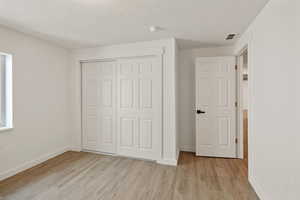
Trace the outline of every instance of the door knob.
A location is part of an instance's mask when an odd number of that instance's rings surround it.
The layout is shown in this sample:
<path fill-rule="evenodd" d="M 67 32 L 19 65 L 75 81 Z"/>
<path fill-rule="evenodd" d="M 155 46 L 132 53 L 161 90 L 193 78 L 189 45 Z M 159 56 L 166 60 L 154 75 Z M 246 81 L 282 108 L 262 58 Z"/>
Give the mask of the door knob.
<path fill-rule="evenodd" d="M 197 109 L 197 114 L 204 114 L 205 112 L 206 111 L 198 110 Z"/>

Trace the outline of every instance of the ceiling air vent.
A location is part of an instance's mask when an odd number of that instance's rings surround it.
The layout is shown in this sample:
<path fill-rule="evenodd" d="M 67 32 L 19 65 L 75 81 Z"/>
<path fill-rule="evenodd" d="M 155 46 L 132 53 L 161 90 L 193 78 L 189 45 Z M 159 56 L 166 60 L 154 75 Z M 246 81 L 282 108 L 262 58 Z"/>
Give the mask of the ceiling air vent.
<path fill-rule="evenodd" d="M 235 34 L 228 34 L 228 37 L 227 35 L 226 40 L 231 40 L 237 35 Z"/>

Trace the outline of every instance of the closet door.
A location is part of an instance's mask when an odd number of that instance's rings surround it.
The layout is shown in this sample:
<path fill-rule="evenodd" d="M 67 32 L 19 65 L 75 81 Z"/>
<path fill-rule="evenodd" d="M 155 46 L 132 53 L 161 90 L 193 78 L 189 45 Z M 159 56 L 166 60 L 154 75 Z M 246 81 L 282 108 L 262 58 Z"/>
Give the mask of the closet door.
<path fill-rule="evenodd" d="M 83 136 L 83 148 L 87 150 L 97 151 L 109 153 L 115 153 L 115 144 L 116 138 L 115 134 L 116 130 L 115 115 L 116 111 L 115 110 L 116 105 L 115 94 L 116 90 L 115 79 L 116 76 L 115 71 L 115 62 L 97 62 L 93 63 L 84 63 L 82 66 L 82 91 Z"/>
<path fill-rule="evenodd" d="M 118 60 L 118 70 L 117 86 L 118 90 L 117 111 L 117 120 L 118 128 L 117 132 L 118 140 L 118 153 L 125 156 L 156 160 L 161 156 L 162 126 L 162 61 L 160 57 L 149 57 L 145 58 L 122 59 Z"/>
<path fill-rule="evenodd" d="M 97 70 L 97 63 L 83 63 L 82 66 L 82 124 L 83 128 L 82 137 L 82 148 L 88 150 L 96 151 L 98 146 L 98 138 L 97 134 L 98 128 L 98 123 L 97 125 L 98 120 L 97 105 L 98 105 L 97 98 L 97 87 L 98 83 Z"/>

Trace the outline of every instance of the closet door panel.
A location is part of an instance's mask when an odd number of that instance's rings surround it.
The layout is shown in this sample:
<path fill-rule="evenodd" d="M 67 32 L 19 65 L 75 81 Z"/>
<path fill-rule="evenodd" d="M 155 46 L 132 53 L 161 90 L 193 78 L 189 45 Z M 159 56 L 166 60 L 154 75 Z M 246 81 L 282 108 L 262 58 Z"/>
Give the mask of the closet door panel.
<path fill-rule="evenodd" d="M 120 146 L 127 149 L 134 148 L 135 130 L 135 125 L 136 121 L 135 118 L 131 117 L 122 117 L 120 120 Z"/>
<path fill-rule="evenodd" d="M 83 128 L 82 143 L 83 149 L 92 150 L 96 151 L 97 150 L 98 142 L 98 137 L 97 133 L 98 127 L 97 94 L 97 65 L 94 63 L 86 63 L 82 68 L 82 116 Z"/>
<path fill-rule="evenodd" d="M 123 59 L 118 60 L 118 90 L 120 94 L 120 98 L 118 98 L 118 128 L 117 132 L 118 138 L 118 150 L 119 154 L 131 157 L 135 157 L 154 160 L 158 159 L 161 153 L 161 148 L 162 126 L 161 122 L 162 112 L 162 75 L 161 71 L 162 69 L 161 60 L 157 57 L 147 57 L 143 58 Z M 123 124 L 125 119 L 130 119 L 130 132 L 128 127 L 124 128 Z M 124 144 L 130 144 L 131 145 L 124 146 Z"/>
<path fill-rule="evenodd" d="M 139 127 L 138 136 L 137 150 L 139 154 L 147 158 L 155 160 L 160 158 L 162 149 L 162 83 L 162 60 L 158 57 L 151 57 L 138 60 L 138 82 L 137 82 L 139 90 L 137 94 L 139 100 L 138 107 Z"/>
<path fill-rule="evenodd" d="M 116 149 L 116 139 L 115 135 L 116 129 L 116 117 L 115 113 L 116 103 L 116 94 L 115 96 L 116 88 L 115 62 L 95 62 L 93 63 L 84 63 L 82 66 L 82 105 L 83 137 L 83 148 L 87 150 L 97 151 L 109 153 L 115 153 Z"/>
<path fill-rule="evenodd" d="M 140 118 L 139 121 L 139 142 L 138 140 L 139 149 L 143 149 L 145 150 L 154 148 L 153 147 L 153 119 L 149 118 Z"/>
<path fill-rule="evenodd" d="M 116 110 L 115 112 L 116 106 L 116 97 L 115 92 L 116 94 L 115 86 L 116 88 L 115 79 L 116 79 L 115 70 L 116 62 L 99 62 L 98 65 L 98 90 L 99 88 L 98 97 L 98 113 L 99 117 L 98 144 L 99 144 L 98 149 L 99 151 L 109 153 L 115 153 L 116 151 L 115 143 L 116 139 L 115 135 L 116 129 L 115 117 Z"/>

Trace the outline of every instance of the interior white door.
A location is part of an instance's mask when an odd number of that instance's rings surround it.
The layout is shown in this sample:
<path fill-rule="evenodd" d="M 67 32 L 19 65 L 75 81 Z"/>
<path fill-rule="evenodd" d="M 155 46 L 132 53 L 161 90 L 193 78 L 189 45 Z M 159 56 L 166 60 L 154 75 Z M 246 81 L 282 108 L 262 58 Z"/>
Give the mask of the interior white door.
<path fill-rule="evenodd" d="M 118 127 L 117 133 L 118 139 L 118 153 L 125 156 L 142 158 L 154 160 L 158 159 L 161 153 L 162 129 L 162 61 L 160 57 L 146 57 L 140 58 L 122 59 L 118 60 L 118 87 L 117 119 Z"/>
<path fill-rule="evenodd" d="M 116 149 L 116 138 L 115 134 L 116 130 L 116 102 L 115 98 L 116 78 L 116 62 L 96 62 L 92 63 L 82 63 L 82 105 L 83 143 L 83 149 L 88 150 L 110 153 L 115 153 Z"/>
<path fill-rule="evenodd" d="M 196 154 L 199 156 L 225 157 L 236 158 L 236 146 L 235 142 L 236 134 L 236 108 L 235 104 L 236 98 L 236 84 L 235 61 L 235 57 L 209 57 L 205 58 L 197 58 L 196 61 L 196 108 Z"/>

